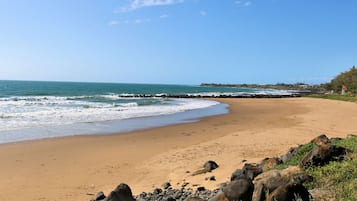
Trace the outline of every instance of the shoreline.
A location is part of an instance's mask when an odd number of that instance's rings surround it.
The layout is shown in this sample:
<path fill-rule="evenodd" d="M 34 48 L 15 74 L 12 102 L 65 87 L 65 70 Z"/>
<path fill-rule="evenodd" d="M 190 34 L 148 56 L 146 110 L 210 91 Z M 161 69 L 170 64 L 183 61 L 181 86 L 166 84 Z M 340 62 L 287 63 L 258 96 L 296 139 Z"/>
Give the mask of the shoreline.
<path fill-rule="evenodd" d="M 349 133 L 357 133 L 357 129 L 354 124 L 357 120 L 357 105 L 353 103 L 318 99 L 302 98 L 293 98 L 289 99 L 219 99 L 219 101 L 230 105 L 228 114 L 206 117 L 197 122 L 173 125 L 114 135 L 77 136 L 51 139 L 47 139 L 0 145 L 0 159 L 2 163 L 0 170 L 0 186 L 6 194 L 0 195 L 0 200 L 24 200 L 88 200 L 92 197 L 87 193 L 95 193 L 102 190 L 107 194 L 117 185 L 123 182 L 129 184 L 135 194 L 145 191 L 149 191 L 169 180 L 174 186 L 186 182 L 193 184 L 199 184 L 211 189 L 221 182 L 226 181 L 229 176 L 236 168 L 241 167 L 243 159 L 252 162 L 257 162 L 265 157 L 284 154 L 289 147 L 306 142 L 318 134 L 325 133 L 330 137 L 342 137 Z M 213 172 L 192 177 L 185 171 L 193 171 L 201 166 L 206 160 L 215 160 L 221 167 Z M 217 181 L 205 181 L 204 178 L 212 175 L 216 176 Z"/>
<path fill-rule="evenodd" d="M 26 128 L 15 130 L 8 130 L 0 131 L 0 144 L 17 143 L 47 139 L 53 139 L 65 137 L 75 136 L 98 135 L 109 135 L 133 132 L 172 125 L 190 123 L 199 121 L 203 118 L 229 113 L 228 105 L 217 102 L 217 104 L 208 107 L 184 111 L 171 114 L 167 114 L 152 116 L 147 116 L 125 119 L 111 120 L 95 122 L 83 122 L 71 124 L 45 126 L 30 128 Z M 26 132 L 26 136 L 22 134 Z"/>

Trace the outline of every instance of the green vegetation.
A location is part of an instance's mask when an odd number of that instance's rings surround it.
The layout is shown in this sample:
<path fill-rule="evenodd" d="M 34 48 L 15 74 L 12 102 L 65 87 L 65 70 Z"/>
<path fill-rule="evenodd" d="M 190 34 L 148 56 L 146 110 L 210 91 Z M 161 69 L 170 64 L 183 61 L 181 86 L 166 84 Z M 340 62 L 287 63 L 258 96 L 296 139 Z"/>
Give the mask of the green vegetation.
<path fill-rule="evenodd" d="M 299 148 L 298 148 L 297 152 L 293 157 L 289 159 L 283 164 L 278 165 L 273 168 L 281 170 L 287 168 L 289 166 L 298 166 L 300 161 L 301 161 L 302 157 L 312 149 L 315 145 L 313 143 L 310 143 L 303 145 Z"/>
<path fill-rule="evenodd" d="M 316 98 L 320 98 L 327 99 L 337 100 L 353 102 L 357 102 L 357 96 L 346 95 L 332 94 L 312 94 L 306 97 Z"/>
<path fill-rule="evenodd" d="M 319 85 L 311 85 L 303 83 L 288 84 L 284 83 L 270 84 L 229 84 L 209 83 L 202 83 L 201 86 L 212 87 L 227 87 L 246 88 L 258 88 L 269 89 L 288 90 L 298 90 L 315 92 L 317 93 L 324 89 Z"/>
<path fill-rule="evenodd" d="M 353 136 L 348 138 L 331 142 L 334 145 L 341 146 L 351 150 L 354 152 L 351 156 L 343 161 L 339 162 L 332 162 L 322 167 L 316 167 L 305 170 L 305 174 L 306 173 L 314 178 L 314 180 L 306 185 L 310 189 L 317 188 L 325 190 L 332 190 L 335 194 L 336 200 L 352 201 L 356 201 L 357 195 L 357 136 Z M 298 165 L 303 156 L 311 150 L 315 145 L 310 143 L 304 145 L 300 147 L 296 155 L 287 161 L 284 164 L 278 165 L 273 169 L 283 169 L 290 165 Z"/>
<path fill-rule="evenodd" d="M 357 70 L 354 65 L 350 70 L 341 73 L 332 80 L 330 81 L 332 82 L 323 85 L 326 90 L 332 90 L 336 93 L 341 93 L 342 87 L 344 84 L 347 88 L 347 91 L 345 92 L 352 94 L 357 94 Z"/>
<path fill-rule="evenodd" d="M 336 200 L 356 201 L 357 195 L 357 136 L 353 136 L 339 141 L 335 141 L 333 144 L 347 148 L 355 152 L 349 158 L 341 162 L 331 162 L 323 167 L 319 167 L 313 168 L 306 170 L 306 173 L 314 177 L 314 181 L 308 184 L 308 188 L 317 188 L 333 190 L 336 194 Z"/>

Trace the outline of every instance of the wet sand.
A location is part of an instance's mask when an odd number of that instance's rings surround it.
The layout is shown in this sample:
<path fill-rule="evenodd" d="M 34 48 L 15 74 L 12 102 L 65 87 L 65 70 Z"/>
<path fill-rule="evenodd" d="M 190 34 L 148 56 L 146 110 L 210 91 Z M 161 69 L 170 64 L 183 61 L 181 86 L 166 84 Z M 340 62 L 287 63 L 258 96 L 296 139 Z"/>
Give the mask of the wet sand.
<path fill-rule="evenodd" d="M 228 180 L 234 170 L 241 167 L 243 159 L 253 162 L 257 162 L 266 157 L 279 156 L 285 153 L 289 147 L 307 142 L 319 134 L 324 133 L 331 137 L 343 137 L 351 133 L 357 133 L 357 104 L 353 103 L 319 99 L 303 98 L 291 98 L 287 99 L 218 99 L 219 102 L 230 104 L 230 113 L 206 118 L 194 123 L 181 124 L 127 133 L 109 135 L 79 136 L 40 140 L 0 145 L 0 200 L 74 200 L 90 200 L 93 196 L 87 194 L 94 194 L 101 190 L 107 194 L 121 182 L 129 184 L 135 194 L 161 186 L 165 181 L 169 181 L 175 186 L 181 184 L 185 181 L 193 185 L 198 184 L 209 188 L 213 188 L 220 183 Z M 214 160 L 221 166 L 216 170 L 207 174 L 192 176 L 187 171 L 191 172 L 201 167 L 206 160 Z M 205 178 L 212 175 L 216 176 L 217 181 L 206 181 Z"/>

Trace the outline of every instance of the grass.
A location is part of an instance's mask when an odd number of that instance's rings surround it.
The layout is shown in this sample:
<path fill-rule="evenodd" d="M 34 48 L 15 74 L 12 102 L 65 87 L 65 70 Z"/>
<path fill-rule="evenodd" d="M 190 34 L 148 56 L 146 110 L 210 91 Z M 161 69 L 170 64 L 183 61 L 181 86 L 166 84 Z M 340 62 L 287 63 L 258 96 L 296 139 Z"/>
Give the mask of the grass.
<path fill-rule="evenodd" d="M 354 153 L 347 159 L 341 162 L 331 162 L 323 167 L 319 167 L 313 168 L 306 170 L 306 174 L 307 173 L 316 179 L 312 183 L 308 184 L 310 188 L 316 187 L 319 188 L 329 189 L 333 190 L 336 194 L 336 200 L 356 201 L 357 195 L 357 135 L 337 141 L 335 141 L 331 144 L 344 147 L 353 151 Z"/>
<path fill-rule="evenodd" d="M 344 139 L 332 142 L 333 145 L 340 146 L 350 149 L 354 152 L 350 157 L 341 162 L 331 162 L 325 166 L 319 167 L 310 168 L 303 171 L 314 178 L 314 181 L 306 184 L 309 189 L 316 188 L 327 190 L 332 190 L 335 194 L 336 200 L 351 201 L 356 201 L 357 195 L 357 136 L 353 136 Z M 316 145 L 310 143 L 305 145 L 300 148 L 295 156 L 290 159 L 284 164 L 276 166 L 275 169 L 283 169 L 289 165 L 298 165 L 302 157 Z"/>
<path fill-rule="evenodd" d="M 281 170 L 287 168 L 289 166 L 298 166 L 300 161 L 301 161 L 302 157 L 308 152 L 315 146 L 317 146 L 312 143 L 308 143 L 308 144 L 303 145 L 299 148 L 298 149 L 296 154 L 285 162 L 286 163 L 280 164 L 274 167 L 274 169 L 278 169 Z"/>
<path fill-rule="evenodd" d="M 357 96 L 347 95 L 330 94 L 320 94 L 322 95 L 317 94 L 313 94 L 306 97 L 316 98 L 319 98 L 335 100 L 345 101 L 352 102 L 356 102 L 357 104 Z"/>

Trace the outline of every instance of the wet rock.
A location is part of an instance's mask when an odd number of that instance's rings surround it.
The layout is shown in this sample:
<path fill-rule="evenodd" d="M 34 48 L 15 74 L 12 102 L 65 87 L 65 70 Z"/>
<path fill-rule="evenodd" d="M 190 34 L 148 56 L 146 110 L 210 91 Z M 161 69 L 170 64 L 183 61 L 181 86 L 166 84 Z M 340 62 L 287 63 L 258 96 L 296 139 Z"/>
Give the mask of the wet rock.
<path fill-rule="evenodd" d="M 230 183 L 225 187 L 223 191 L 226 198 L 230 201 L 251 201 L 252 199 L 253 192 L 254 188 L 254 186 L 251 180 L 246 178 L 242 178 L 242 179 L 235 180 Z"/>
<path fill-rule="evenodd" d="M 327 144 L 322 144 L 322 145 L 315 147 L 309 152 L 305 154 L 305 155 L 300 162 L 300 167 L 305 168 L 320 166 L 322 166 L 330 162 L 331 161 L 340 161 L 344 159 L 348 153 L 352 152 L 351 151 L 346 149 L 346 148 L 331 145 Z"/>
<path fill-rule="evenodd" d="M 130 188 L 127 184 L 121 183 L 123 184 L 118 185 L 115 190 L 110 193 L 106 199 L 103 200 L 107 201 L 135 201 L 135 199 L 133 197 L 132 192 Z"/>

